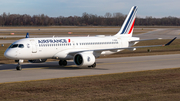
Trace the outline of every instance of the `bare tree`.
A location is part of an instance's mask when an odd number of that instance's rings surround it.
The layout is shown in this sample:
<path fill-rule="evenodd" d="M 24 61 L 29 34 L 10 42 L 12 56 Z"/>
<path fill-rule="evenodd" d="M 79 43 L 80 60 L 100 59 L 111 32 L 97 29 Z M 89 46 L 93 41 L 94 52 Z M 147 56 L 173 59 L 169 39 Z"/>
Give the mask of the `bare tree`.
<path fill-rule="evenodd" d="M 18 14 L 9 14 L 11 13 L 6 14 L 5 12 L 1 15 L 0 16 L 0 24 L 3 26 L 27 26 L 31 25 L 32 26 L 38 26 L 57 25 L 96 25 L 111 26 L 111 25 L 115 26 L 122 25 L 127 15 L 123 15 L 122 13 L 113 13 L 113 16 L 112 14 L 108 12 L 103 16 L 94 15 L 94 14 L 83 13 L 82 16 L 73 16 L 65 17 L 61 16 L 57 17 L 48 17 L 48 16 L 43 14 L 39 15 L 35 15 L 31 16 L 26 14 L 22 15 Z M 159 18 L 155 18 L 151 16 L 147 16 L 146 18 L 142 18 L 138 17 L 136 18 L 135 25 L 141 25 L 139 26 L 146 25 L 144 26 L 148 25 L 152 26 L 154 25 L 173 26 L 179 26 L 180 24 L 180 18 L 170 16 L 168 17 Z"/>
<path fill-rule="evenodd" d="M 112 14 L 108 12 L 104 15 L 106 19 L 107 18 L 111 18 L 112 16 Z"/>

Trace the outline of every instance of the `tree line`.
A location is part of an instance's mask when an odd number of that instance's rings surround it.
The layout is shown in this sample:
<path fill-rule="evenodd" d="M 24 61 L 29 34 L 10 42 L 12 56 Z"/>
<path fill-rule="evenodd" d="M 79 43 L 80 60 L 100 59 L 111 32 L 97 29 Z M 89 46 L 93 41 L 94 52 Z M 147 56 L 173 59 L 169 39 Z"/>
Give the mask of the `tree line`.
<path fill-rule="evenodd" d="M 43 14 L 30 16 L 31 15 L 24 14 L 22 15 L 18 14 L 2 13 L 4 14 L 0 15 L 0 25 L 3 26 L 49 26 L 53 25 L 58 26 L 64 25 L 77 26 L 85 26 L 89 25 L 98 26 L 117 26 L 122 25 L 127 15 L 125 15 L 121 13 L 116 13 L 110 14 L 112 13 L 107 13 L 103 16 L 93 15 L 94 14 L 83 13 L 82 16 L 72 16 L 66 17 L 62 16 L 56 17 L 50 17 L 46 15 Z M 154 25 L 161 26 L 179 26 L 180 24 L 180 18 L 169 16 L 170 17 L 156 18 L 150 16 L 144 18 L 136 17 L 135 25 L 142 26 L 156 26 Z"/>

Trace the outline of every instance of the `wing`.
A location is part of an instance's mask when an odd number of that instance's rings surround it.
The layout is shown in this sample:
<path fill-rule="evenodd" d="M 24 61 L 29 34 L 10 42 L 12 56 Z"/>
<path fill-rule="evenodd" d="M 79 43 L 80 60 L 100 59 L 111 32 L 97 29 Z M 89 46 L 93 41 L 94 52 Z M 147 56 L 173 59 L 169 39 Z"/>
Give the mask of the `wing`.
<path fill-rule="evenodd" d="M 125 49 L 131 49 L 142 48 L 153 47 L 166 46 L 170 45 L 177 37 L 173 38 L 172 40 L 165 44 L 160 45 L 156 45 L 142 46 L 128 47 L 116 48 L 102 49 L 96 49 L 90 50 L 86 49 L 79 51 L 73 51 L 72 53 L 72 51 L 67 55 L 72 55 L 72 56 L 78 53 L 85 52 L 90 52 L 101 53 L 103 51 L 115 51 Z M 153 39 L 149 39 L 147 40 L 151 40 Z M 138 41 L 137 39 L 136 41 Z M 145 41 L 144 39 L 143 41 Z M 155 40 L 155 39 L 154 38 L 154 40 Z M 135 41 L 135 40 L 134 39 L 134 41 Z M 142 40 L 141 39 L 141 41 L 142 41 Z"/>
<path fill-rule="evenodd" d="M 161 40 L 163 38 L 158 38 L 154 39 L 146 39 L 136 40 L 128 41 L 131 42 L 138 42 L 143 41 L 156 40 Z"/>

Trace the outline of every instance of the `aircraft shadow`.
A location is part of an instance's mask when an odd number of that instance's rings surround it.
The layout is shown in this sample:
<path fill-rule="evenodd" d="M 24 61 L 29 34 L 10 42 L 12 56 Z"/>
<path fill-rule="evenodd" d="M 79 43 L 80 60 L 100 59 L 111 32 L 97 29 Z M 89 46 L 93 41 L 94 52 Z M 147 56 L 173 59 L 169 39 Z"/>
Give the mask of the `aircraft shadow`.
<path fill-rule="evenodd" d="M 75 62 L 68 62 L 67 66 L 63 67 L 59 66 L 58 62 L 47 62 L 45 63 L 36 63 L 24 64 L 20 65 L 22 66 L 22 70 L 24 69 L 39 68 L 46 69 L 50 69 L 65 70 L 78 70 L 82 69 L 97 70 L 107 70 L 109 69 L 99 68 L 96 66 L 96 68 L 81 67 L 76 66 L 74 63 Z M 0 65 L 0 70 L 3 70 L 16 69 L 17 64 L 4 64 Z M 97 63 L 98 65 L 98 62 Z"/>

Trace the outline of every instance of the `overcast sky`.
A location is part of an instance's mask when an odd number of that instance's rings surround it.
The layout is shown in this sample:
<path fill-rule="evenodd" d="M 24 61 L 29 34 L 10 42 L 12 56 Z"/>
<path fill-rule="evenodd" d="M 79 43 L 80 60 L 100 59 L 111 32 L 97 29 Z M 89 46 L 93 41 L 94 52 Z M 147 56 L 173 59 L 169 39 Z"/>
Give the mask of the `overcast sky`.
<path fill-rule="evenodd" d="M 169 16 L 180 17 L 180 0 L 0 0 L 0 14 L 4 14 L 2 13 L 4 12 L 12 14 L 28 14 L 32 16 L 33 15 L 43 14 L 47 15 L 51 17 L 66 16 L 64 17 L 70 16 L 74 16 L 74 15 L 78 16 L 82 16 L 82 13 L 86 12 L 86 13 L 90 14 L 94 14 L 104 16 L 106 12 L 115 13 L 119 12 L 125 14 L 127 14 L 132 6 L 136 5 L 138 8 L 137 16 L 142 17 L 150 16 L 155 17 L 167 17 Z"/>

